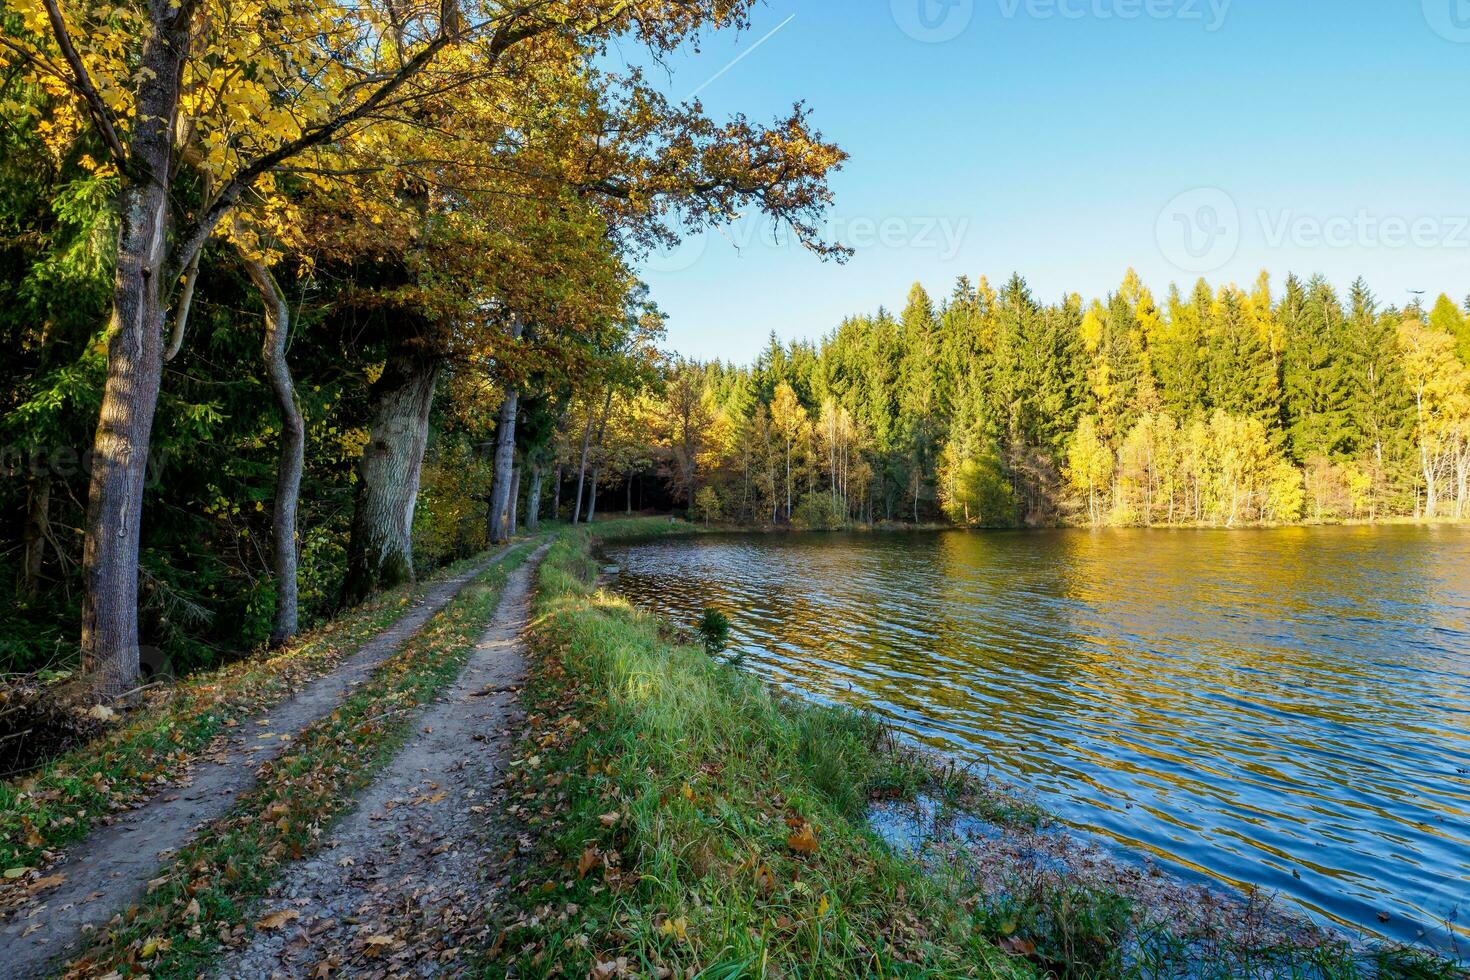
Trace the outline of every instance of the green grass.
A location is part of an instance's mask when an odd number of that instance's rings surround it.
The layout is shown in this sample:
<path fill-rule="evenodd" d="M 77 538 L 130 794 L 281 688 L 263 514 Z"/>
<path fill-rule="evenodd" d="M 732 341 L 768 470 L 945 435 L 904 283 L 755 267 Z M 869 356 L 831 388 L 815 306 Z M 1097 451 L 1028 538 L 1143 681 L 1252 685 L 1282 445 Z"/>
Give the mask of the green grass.
<path fill-rule="evenodd" d="M 192 757 L 233 724 L 275 706 L 303 684 L 325 674 L 365 642 L 398 619 L 433 582 L 462 568 L 462 563 L 425 582 L 389 592 L 300 638 L 285 649 L 191 676 L 169 689 L 163 702 L 143 708 L 106 736 L 63 754 L 27 776 L 0 784 L 0 869 L 39 866 L 70 843 L 85 836 L 99 820 L 154 794 L 182 772 Z"/>
<path fill-rule="evenodd" d="M 512 791 L 524 820 L 544 850 L 519 873 L 502 939 L 487 974 L 582 976 L 618 959 L 641 975 L 762 976 L 1026 976 L 1029 965 L 1000 952 L 980 935 L 952 889 L 886 849 L 865 826 L 869 795 L 878 788 L 913 787 L 926 777 L 911 758 L 888 751 L 883 729 L 865 716 L 779 697 L 755 677 L 713 660 L 697 647 L 672 642 L 656 620 L 593 588 L 596 571 L 586 530 L 563 533 L 541 566 L 531 698 L 532 728 Z M 597 526 L 601 535 L 657 530 L 645 523 Z"/>
<path fill-rule="evenodd" d="M 367 786 L 412 733 L 418 710 L 456 678 L 494 612 L 507 575 L 524 560 L 530 549 L 523 545 L 498 561 L 434 616 L 429 623 L 327 717 L 305 728 L 279 758 L 262 766 L 258 783 L 222 818 L 200 832 L 150 886 L 149 893 L 102 934 L 71 968 L 81 975 L 102 975 L 115 970 L 124 976 L 189 977 L 207 973 L 226 936 L 246 925 L 253 900 L 263 894 L 283 864 L 309 854 L 334 821 L 352 807 L 354 795 Z"/>

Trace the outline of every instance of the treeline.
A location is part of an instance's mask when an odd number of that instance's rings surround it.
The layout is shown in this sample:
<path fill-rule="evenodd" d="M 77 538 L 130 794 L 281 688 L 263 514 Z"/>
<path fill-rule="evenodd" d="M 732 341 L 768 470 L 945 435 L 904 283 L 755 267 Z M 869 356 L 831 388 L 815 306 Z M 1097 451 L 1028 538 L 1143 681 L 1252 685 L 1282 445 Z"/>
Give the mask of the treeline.
<path fill-rule="evenodd" d="M 1131 270 L 1116 292 L 1087 304 L 1075 294 L 1051 304 L 1038 301 L 1018 275 L 999 289 L 962 279 L 939 306 L 916 284 L 899 316 L 884 310 L 847 320 L 818 343 L 771 344 L 752 366 L 680 364 L 662 394 L 642 407 L 649 422 L 622 425 L 653 439 L 617 450 L 622 459 L 656 458 L 679 498 L 698 515 L 743 521 L 831 526 L 852 521 L 950 522 L 963 525 L 1210 524 L 1463 517 L 1470 513 L 1470 311 L 1441 295 L 1431 308 L 1380 306 L 1361 280 L 1342 298 L 1325 280 L 1288 278 L 1275 295 L 1264 273 L 1251 290 L 1199 282 L 1188 294 L 1172 288 L 1160 304 Z"/>
<path fill-rule="evenodd" d="M 15 583 L 13 602 L 0 603 L 0 669 L 80 668 L 88 693 L 129 690 L 140 669 L 186 669 L 264 642 L 278 645 L 339 607 L 505 538 L 518 521 L 534 523 L 541 480 L 573 408 L 648 380 L 662 322 L 631 271 L 647 249 L 753 209 L 783 225 L 821 258 L 845 254 L 817 235 L 843 153 L 817 133 L 801 104 L 765 125 L 667 101 L 635 71 L 604 71 L 610 44 L 658 59 L 711 29 L 744 29 L 752 0 L 434 0 L 428 3 L 179 0 L 145 5 L 19 0 L 0 14 L 0 370 L 0 564 Z"/>

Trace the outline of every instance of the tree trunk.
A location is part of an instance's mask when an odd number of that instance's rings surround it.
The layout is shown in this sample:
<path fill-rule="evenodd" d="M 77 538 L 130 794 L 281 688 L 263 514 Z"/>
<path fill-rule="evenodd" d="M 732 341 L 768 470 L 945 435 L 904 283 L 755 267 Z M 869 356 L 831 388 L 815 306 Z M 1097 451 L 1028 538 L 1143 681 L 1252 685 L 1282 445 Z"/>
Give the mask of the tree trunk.
<path fill-rule="evenodd" d="M 587 420 L 582 443 L 580 459 L 578 470 L 577 488 L 572 519 L 572 524 L 579 524 L 581 517 L 583 496 L 594 421 L 589 407 Z"/>
<path fill-rule="evenodd" d="M 343 604 L 357 604 L 378 590 L 391 588 L 413 578 L 411 533 L 435 387 L 440 368 L 438 359 L 405 346 L 391 352 L 381 376 L 371 391 L 371 432 L 362 456 L 343 596 Z"/>
<path fill-rule="evenodd" d="M 23 557 L 17 590 L 20 599 L 33 599 L 40 594 L 49 525 L 51 478 L 49 474 L 42 473 L 33 477 L 28 489 L 26 517 L 23 533 Z"/>
<path fill-rule="evenodd" d="M 242 257 L 244 266 L 261 297 L 265 310 L 266 328 L 262 354 L 280 415 L 281 425 L 280 449 L 272 523 L 272 561 L 277 583 L 276 609 L 269 642 L 272 648 L 281 647 L 297 633 L 299 616 L 298 562 L 299 551 L 298 516 L 299 494 L 304 462 L 305 428 L 286 356 L 289 318 L 288 306 L 273 277 L 261 261 Z"/>
<path fill-rule="evenodd" d="M 596 505 L 597 491 L 602 465 L 602 454 L 612 398 L 612 387 L 608 386 L 601 419 L 599 423 L 597 442 L 599 460 L 593 471 L 586 520 L 590 524 L 594 517 Z"/>
<path fill-rule="evenodd" d="M 563 485 L 563 467 L 559 463 L 555 470 L 554 479 L 554 485 L 553 508 L 552 520 L 560 520 L 560 515 L 561 501 Z"/>
<path fill-rule="evenodd" d="M 630 473 L 625 482 L 626 499 L 625 512 L 626 516 L 631 516 L 633 512 L 632 498 L 633 478 Z"/>
<path fill-rule="evenodd" d="M 508 508 L 507 531 L 507 537 L 513 536 L 519 525 L 519 502 L 522 477 L 522 467 L 515 466 L 512 473 L 510 498 Z"/>
<path fill-rule="evenodd" d="M 514 526 L 507 527 L 507 516 L 510 505 L 514 465 L 515 429 L 518 410 L 518 389 L 508 389 L 503 399 L 499 414 L 494 458 L 492 488 L 488 515 L 487 540 L 493 545 L 505 543 L 513 532 Z"/>
<path fill-rule="evenodd" d="M 543 466 L 538 462 L 531 467 L 531 481 L 528 493 L 526 510 L 525 525 L 527 529 L 533 531 L 539 528 L 541 499 L 543 479 Z"/>
<path fill-rule="evenodd" d="M 119 231 L 111 318 L 107 332 L 107 372 L 94 442 L 83 554 L 84 588 L 81 621 L 82 670 L 98 694 L 119 694 L 130 687 L 138 672 L 137 598 L 140 525 L 152 426 L 161 382 L 165 310 L 161 291 L 170 287 L 165 269 L 169 215 L 168 183 L 173 163 L 173 138 L 183 66 L 190 53 L 191 3 L 187 9 L 154 4 L 139 64 L 135 124 L 131 135 L 119 211 Z"/>

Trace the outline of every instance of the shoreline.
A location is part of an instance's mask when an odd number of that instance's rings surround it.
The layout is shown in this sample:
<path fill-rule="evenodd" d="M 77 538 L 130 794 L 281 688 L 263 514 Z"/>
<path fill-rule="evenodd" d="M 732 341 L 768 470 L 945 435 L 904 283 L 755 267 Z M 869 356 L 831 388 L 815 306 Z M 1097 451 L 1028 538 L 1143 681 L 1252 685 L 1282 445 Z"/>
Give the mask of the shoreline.
<path fill-rule="evenodd" d="M 592 796 L 588 809 L 618 803 L 617 889 L 622 914 L 616 928 L 584 930 L 596 965 L 631 961 L 653 945 L 676 974 L 686 954 L 709 950 L 713 935 L 764 962 L 773 953 L 765 941 L 780 932 L 811 930 L 822 936 L 832 909 L 881 906 L 878 917 L 843 922 L 849 950 L 872 950 L 878 922 L 911 921 L 935 942 L 919 959 L 921 975 L 1463 977 L 1465 968 L 1420 948 L 1354 941 L 1256 893 L 1192 885 L 1157 870 L 1109 858 L 1029 801 L 997 792 L 932 753 L 897 738 L 893 729 L 855 711 L 809 703 L 692 646 L 687 631 L 599 588 L 594 546 L 611 541 L 703 530 L 656 521 L 620 521 L 572 532 L 565 563 L 579 569 L 548 596 L 542 662 L 567 688 L 601 691 L 590 703 L 559 696 L 543 682 L 540 696 L 576 723 L 568 758 L 547 749 L 544 735 L 528 747 L 550 772 L 579 770 L 578 759 L 611 757 L 592 787 L 575 784 L 575 776 L 553 786 L 575 814 L 582 798 Z M 558 915 L 533 885 L 558 861 L 574 866 L 585 840 L 600 833 L 598 823 L 566 822 L 565 832 L 537 836 L 538 856 L 520 862 L 519 901 L 503 918 L 507 975 L 544 975 L 531 968 L 560 931 L 547 935 L 546 915 Z M 824 745 L 823 766 L 786 768 L 774 777 L 760 761 L 768 751 L 798 759 L 819 749 L 801 741 L 801 731 L 821 727 L 837 751 Z M 863 882 L 844 881 L 842 868 L 822 868 L 822 891 L 806 882 L 829 845 L 849 851 L 853 866 L 884 869 Z M 571 882 L 572 906 L 585 913 L 599 898 Z M 524 770 L 516 787 L 521 797 L 548 790 Z M 735 816 L 752 807 L 766 810 L 756 827 Z M 760 803 L 760 786 L 779 787 L 775 806 Z M 764 704 L 751 718 L 734 723 L 740 705 Z M 752 739 L 762 747 L 754 760 L 740 747 Z M 673 747 L 650 745 L 648 725 Z M 691 864 L 679 858 L 688 848 L 707 858 Z M 723 850 L 742 855 L 733 866 L 716 858 Z M 643 915 L 653 924 L 652 935 L 631 923 Z M 800 917 L 790 907 L 817 903 Z M 828 726 L 851 726 L 841 738 Z M 923 890 L 922 912 L 910 901 Z M 601 841 L 580 853 L 604 852 Z"/>

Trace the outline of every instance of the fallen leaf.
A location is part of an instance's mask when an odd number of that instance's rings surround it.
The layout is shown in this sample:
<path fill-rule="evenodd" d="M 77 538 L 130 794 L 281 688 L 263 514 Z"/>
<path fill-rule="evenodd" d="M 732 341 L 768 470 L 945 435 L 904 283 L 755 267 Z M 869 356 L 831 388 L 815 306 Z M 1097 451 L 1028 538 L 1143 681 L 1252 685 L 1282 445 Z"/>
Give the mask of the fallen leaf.
<path fill-rule="evenodd" d="M 694 798 L 694 791 L 691 785 L 686 781 L 681 788 L 681 794 L 685 800 L 693 802 Z"/>
<path fill-rule="evenodd" d="M 117 717 L 117 712 L 106 706 L 100 704 L 93 707 L 87 712 L 87 716 L 96 720 L 105 722 L 114 721 Z"/>
<path fill-rule="evenodd" d="M 30 888 L 32 894 L 48 888 L 52 888 L 61 884 L 65 881 L 65 874 L 58 873 L 41 878 L 31 883 Z"/>
<path fill-rule="evenodd" d="M 829 899 L 824 895 L 821 898 L 818 904 L 817 911 L 817 915 L 820 917 L 826 915 L 830 907 Z"/>
<path fill-rule="evenodd" d="M 616 811 L 602 814 L 599 818 L 602 825 L 609 828 L 615 826 L 621 818 L 620 812 Z M 22 872 L 26 869 L 21 869 Z"/>
<path fill-rule="evenodd" d="M 585 878 L 588 873 L 600 862 L 600 853 L 595 846 L 588 846 L 583 852 L 578 863 L 578 874 L 579 878 Z"/>
<path fill-rule="evenodd" d="M 4 878 L 13 880 L 22 876 L 32 869 L 28 867 L 16 867 L 7 869 L 3 873 Z"/>
<path fill-rule="evenodd" d="M 255 925 L 257 929 L 272 930 L 279 929 L 288 922 L 299 919 L 300 914 L 297 910 L 286 909 L 272 913 L 257 921 Z"/>
<path fill-rule="evenodd" d="M 792 851 L 803 855 L 812 855 L 818 850 L 819 844 L 813 826 L 809 823 L 803 823 L 800 828 L 792 832 L 788 837 L 787 844 Z"/>

